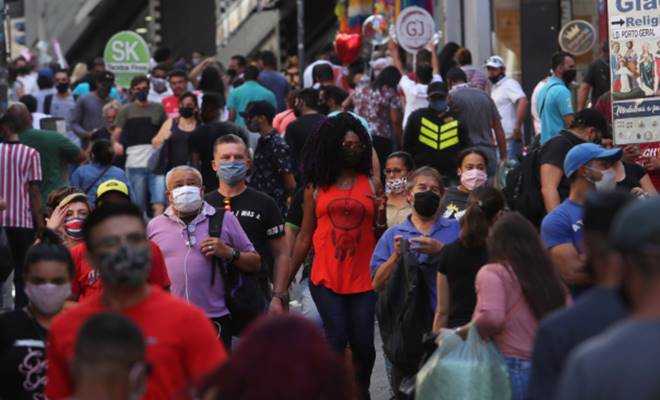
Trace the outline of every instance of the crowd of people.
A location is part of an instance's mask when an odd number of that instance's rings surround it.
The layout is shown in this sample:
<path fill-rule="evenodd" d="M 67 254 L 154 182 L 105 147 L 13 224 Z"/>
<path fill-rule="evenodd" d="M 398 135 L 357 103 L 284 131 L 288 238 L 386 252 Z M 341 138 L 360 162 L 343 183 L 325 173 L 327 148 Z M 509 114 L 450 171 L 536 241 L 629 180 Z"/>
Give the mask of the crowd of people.
<path fill-rule="evenodd" d="M 578 90 L 578 107 L 574 107 L 571 92 L 576 76 L 575 57 L 560 51 L 550 58 L 551 75 L 543 79 L 528 98 L 499 55 L 490 56 L 483 66 L 474 64 L 470 51 L 451 42 L 439 50 L 431 43 L 409 64 L 394 41 L 390 41 L 381 60 L 340 65 L 330 51 L 305 69 L 301 87 L 295 74 L 279 73 L 277 56 L 266 50 L 252 57 L 234 56 L 226 67 L 212 58 L 175 59 L 167 47 L 156 50 L 150 76 L 136 75 L 127 88 L 119 87 L 101 59 L 67 69 L 18 57 L 11 65 L 11 103 L 0 121 L 0 271 L 2 280 L 0 326 L 0 399 L 160 399 L 175 398 L 236 399 L 368 399 L 376 353 L 374 331 L 380 329 L 392 398 L 411 399 L 406 389 L 428 356 L 427 334 L 452 332 L 465 339 L 472 328 L 497 347 L 508 372 L 513 399 L 652 398 L 660 393 L 654 374 L 659 312 L 660 201 L 649 173 L 660 168 L 660 157 L 642 157 L 637 146 L 614 147 L 611 134 L 612 117 L 600 111 L 608 100 L 609 83 L 594 64 Z M 534 132 L 524 132 L 530 103 Z"/>

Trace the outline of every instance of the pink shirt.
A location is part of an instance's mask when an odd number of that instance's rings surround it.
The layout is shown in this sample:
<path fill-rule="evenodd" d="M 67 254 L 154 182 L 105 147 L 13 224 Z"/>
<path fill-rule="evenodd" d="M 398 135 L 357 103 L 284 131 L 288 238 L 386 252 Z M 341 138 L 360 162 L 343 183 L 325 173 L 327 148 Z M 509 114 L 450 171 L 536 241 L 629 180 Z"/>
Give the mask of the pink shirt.
<path fill-rule="evenodd" d="M 538 323 L 522 292 L 521 287 L 515 275 L 502 265 L 497 263 L 484 265 L 479 271 L 476 278 L 477 303 L 472 319 L 481 331 L 496 332 L 491 338 L 504 356 L 531 360 L 534 339 Z"/>

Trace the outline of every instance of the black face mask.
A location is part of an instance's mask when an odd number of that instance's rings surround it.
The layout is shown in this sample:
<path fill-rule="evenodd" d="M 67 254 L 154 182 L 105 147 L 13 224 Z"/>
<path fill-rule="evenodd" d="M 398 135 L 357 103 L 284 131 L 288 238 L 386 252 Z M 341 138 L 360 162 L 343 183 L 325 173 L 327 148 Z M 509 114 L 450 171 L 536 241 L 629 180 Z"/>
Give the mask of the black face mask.
<path fill-rule="evenodd" d="M 362 153 L 360 150 L 350 149 L 342 149 L 342 153 L 343 165 L 345 167 L 353 168 L 357 166 L 360 162 L 362 157 Z"/>
<path fill-rule="evenodd" d="M 502 79 L 503 79 L 505 75 L 504 74 L 500 74 L 494 77 L 489 76 L 489 78 L 488 78 L 491 82 L 492 84 L 496 84 L 498 82 Z"/>
<path fill-rule="evenodd" d="M 148 92 L 146 91 L 144 91 L 140 90 L 142 91 L 137 91 L 135 94 L 135 99 L 140 102 L 144 102 L 147 101 L 148 96 Z"/>
<path fill-rule="evenodd" d="M 577 71 L 574 69 L 570 69 L 565 71 L 562 75 L 562 79 L 566 85 L 568 85 L 574 81 L 576 77 Z"/>
<path fill-rule="evenodd" d="M 424 218 L 430 218 L 434 216 L 438 209 L 440 202 L 440 196 L 432 191 L 428 190 L 429 191 L 419 192 L 414 195 L 413 207 L 415 211 L 419 215 Z"/>
<path fill-rule="evenodd" d="M 56 85 L 56 89 L 58 93 L 63 94 L 68 92 L 69 88 L 69 84 L 67 83 L 59 83 Z"/>
<path fill-rule="evenodd" d="M 193 116 L 194 114 L 194 108 L 192 107 L 180 107 L 179 109 L 179 113 L 181 117 L 185 118 L 189 118 Z"/>

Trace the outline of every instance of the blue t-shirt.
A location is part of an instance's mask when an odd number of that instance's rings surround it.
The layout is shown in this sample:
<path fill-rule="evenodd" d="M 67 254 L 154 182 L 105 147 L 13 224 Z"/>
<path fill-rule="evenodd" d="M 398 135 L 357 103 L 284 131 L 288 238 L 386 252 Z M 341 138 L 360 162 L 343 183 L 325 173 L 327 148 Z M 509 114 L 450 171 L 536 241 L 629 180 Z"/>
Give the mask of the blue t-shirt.
<path fill-rule="evenodd" d="M 264 70 L 260 72 L 258 80 L 260 84 L 270 90 L 275 95 L 277 103 L 276 112 L 283 112 L 286 108 L 286 98 L 290 89 L 290 85 L 284 76 L 280 72 L 269 70 Z"/>
<path fill-rule="evenodd" d="M 427 236 L 446 244 L 451 243 L 458 239 L 460 229 L 458 221 L 439 217 L 429 235 L 423 235 L 412 223 L 409 216 L 405 222 L 390 228 L 382 235 L 377 244 L 372 256 L 371 263 L 371 271 L 373 276 L 377 270 L 391 255 L 394 251 L 394 238 L 399 235 L 408 240 L 412 238 L 423 236 Z M 433 311 L 436 307 L 436 295 L 437 289 L 436 282 L 437 268 L 430 268 L 424 275 L 427 284 L 430 289 L 430 300 Z M 416 252 L 413 248 L 411 250 L 421 264 L 428 261 L 429 255 Z"/>
<path fill-rule="evenodd" d="M 582 253 L 583 241 L 583 221 L 584 207 L 568 199 L 566 199 L 557 207 L 543 219 L 541 227 L 541 237 L 545 244 L 548 250 L 556 246 L 569 243 L 573 245 L 579 253 Z"/>
<path fill-rule="evenodd" d="M 104 173 L 106 166 L 102 166 L 98 164 L 93 163 L 82 165 L 77 168 L 70 177 L 70 182 L 71 186 L 77 187 L 83 190 L 87 189 L 99 176 L 102 172 L 103 174 L 86 193 L 90 204 L 94 205 L 96 198 L 96 193 L 99 185 L 104 182 L 111 179 L 115 179 L 125 183 L 129 188 L 129 193 L 131 191 L 129 182 L 124 171 L 116 166 L 112 166 Z"/>
<path fill-rule="evenodd" d="M 543 144 L 556 135 L 566 126 L 563 117 L 574 113 L 571 92 L 563 81 L 559 77 L 551 76 L 548 80 L 545 86 L 539 92 L 537 102 L 537 111 L 541 120 L 541 144 Z"/>
<path fill-rule="evenodd" d="M 255 101 L 267 101 L 276 108 L 277 104 L 275 96 L 271 91 L 255 81 L 247 81 L 231 91 L 229 94 L 227 102 L 227 109 L 236 111 L 236 116 L 235 123 L 241 127 L 245 127 L 245 122 L 240 113 L 245 111 L 249 103 Z"/>

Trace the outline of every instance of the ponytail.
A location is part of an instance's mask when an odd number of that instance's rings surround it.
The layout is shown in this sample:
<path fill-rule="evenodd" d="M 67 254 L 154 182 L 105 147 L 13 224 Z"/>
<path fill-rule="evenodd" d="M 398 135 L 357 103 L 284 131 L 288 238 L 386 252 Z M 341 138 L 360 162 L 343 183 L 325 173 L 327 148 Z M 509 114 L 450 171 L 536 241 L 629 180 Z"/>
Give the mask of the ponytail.
<path fill-rule="evenodd" d="M 489 187 L 479 187 L 472 191 L 468 200 L 468 206 L 464 215 L 460 220 L 461 232 L 460 230 L 459 239 L 464 246 L 469 248 L 482 247 L 486 245 L 486 241 L 490 228 L 499 212 L 504 209 L 505 201 L 503 194 L 497 189 Z"/>

